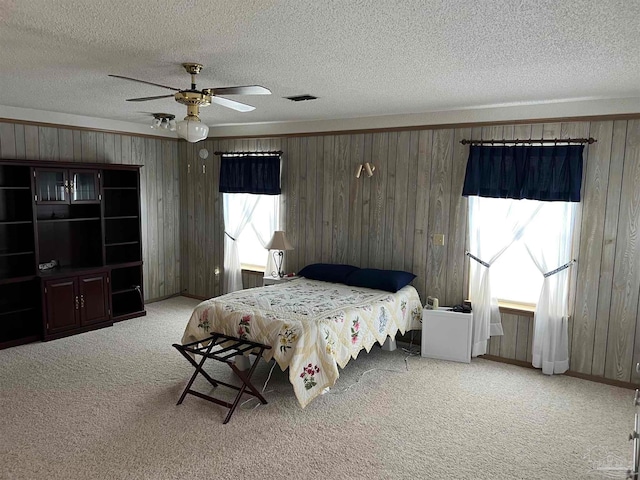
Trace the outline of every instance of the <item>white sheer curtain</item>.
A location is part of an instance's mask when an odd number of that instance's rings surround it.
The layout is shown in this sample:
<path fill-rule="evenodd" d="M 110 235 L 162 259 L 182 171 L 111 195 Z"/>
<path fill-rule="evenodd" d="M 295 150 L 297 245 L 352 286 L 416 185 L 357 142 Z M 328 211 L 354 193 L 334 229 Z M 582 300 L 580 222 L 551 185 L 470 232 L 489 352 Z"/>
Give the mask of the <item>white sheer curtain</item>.
<path fill-rule="evenodd" d="M 571 202 L 544 202 L 544 206 L 531 224 L 523 238 L 526 247 L 532 259 L 544 277 L 542 288 L 534 316 L 534 331 L 532 352 L 533 356 L 532 363 L 535 368 L 542 368 L 543 373 L 548 375 L 563 373 L 569 369 L 568 344 L 568 297 L 571 255 L 572 235 L 577 203 Z M 561 271 L 555 271 L 563 266 Z"/>
<path fill-rule="evenodd" d="M 469 228 L 470 244 L 469 253 L 473 256 L 470 262 L 470 299 L 472 303 L 473 313 L 472 356 L 485 355 L 488 337 L 503 334 L 499 310 L 496 298 L 491 293 L 490 267 L 514 241 L 522 237 L 527 226 L 542 207 L 542 203 L 537 201 L 500 199 L 469 196 Z"/>
<path fill-rule="evenodd" d="M 243 289 L 242 280 L 241 267 L 236 239 L 238 239 L 244 229 L 250 220 L 258 202 L 260 196 L 251 194 L 223 193 L 223 207 L 225 231 L 224 252 L 224 291 L 227 293 Z"/>
<path fill-rule="evenodd" d="M 258 240 L 264 249 L 270 240 L 274 231 L 278 230 L 279 222 L 279 209 L 280 195 L 260 195 L 258 208 L 262 214 L 252 219 L 251 226 Z M 265 270 L 265 275 L 269 275 L 277 269 L 271 252 L 265 249 L 265 255 L 267 259 Z"/>

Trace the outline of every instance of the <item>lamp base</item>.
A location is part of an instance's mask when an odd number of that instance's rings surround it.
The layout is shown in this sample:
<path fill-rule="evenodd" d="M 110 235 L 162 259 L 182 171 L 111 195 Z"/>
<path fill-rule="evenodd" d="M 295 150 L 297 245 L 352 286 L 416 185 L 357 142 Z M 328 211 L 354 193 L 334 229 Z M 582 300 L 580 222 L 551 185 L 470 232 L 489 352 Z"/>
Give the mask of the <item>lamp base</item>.
<path fill-rule="evenodd" d="M 272 272 L 272 276 L 282 278 L 286 275 L 285 274 L 282 269 L 283 260 L 284 252 L 282 251 L 274 251 L 273 255 L 275 264 L 277 270 Z"/>

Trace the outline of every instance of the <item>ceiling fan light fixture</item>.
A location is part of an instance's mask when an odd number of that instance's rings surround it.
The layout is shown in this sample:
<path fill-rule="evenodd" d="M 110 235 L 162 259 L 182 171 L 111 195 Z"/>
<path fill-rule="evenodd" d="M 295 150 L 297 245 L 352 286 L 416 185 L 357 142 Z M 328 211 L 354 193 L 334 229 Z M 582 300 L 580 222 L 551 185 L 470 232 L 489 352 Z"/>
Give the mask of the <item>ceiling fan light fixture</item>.
<path fill-rule="evenodd" d="M 199 117 L 189 115 L 183 120 L 176 123 L 176 130 L 179 137 L 185 139 L 187 142 L 194 143 L 207 138 L 209 131 L 209 127 L 200 121 Z"/>
<path fill-rule="evenodd" d="M 169 129 L 170 125 L 170 122 L 174 121 L 176 115 L 165 113 L 152 113 L 153 118 L 151 126 L 152 129 Z"/>

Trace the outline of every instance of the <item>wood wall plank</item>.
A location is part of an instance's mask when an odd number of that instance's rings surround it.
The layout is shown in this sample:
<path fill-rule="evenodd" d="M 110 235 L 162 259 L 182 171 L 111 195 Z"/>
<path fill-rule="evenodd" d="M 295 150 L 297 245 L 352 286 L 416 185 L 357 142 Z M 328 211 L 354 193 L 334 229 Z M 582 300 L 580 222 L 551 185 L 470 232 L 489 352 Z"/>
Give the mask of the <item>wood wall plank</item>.
<path fill-rule="evenodd" d="M 372 183 L 370 181 L 363 182 L 362 189 L 361 231 L 360 246 L 360 258 L 357 264 L 358 266 L 367 265 L 369 256 L 369 238 L 371 207 L 371 187 Z M 362 162 L 368 162 L 372 165 L 372 157 L 373 137 L 373 133 L 366 133 L 364 137 L 363 153 Z"/>
<path fill-rule="evenodd" d="M 96 137 L 98 132 L 83 130 L 80 135 L 81 139 L 82 149 L 82 161 L 87 162 L 97 162 L 97 144 Z"/>
<path fill-rule="evenodd" d="M 59 160 L 58 132 L 56 128 L 44 127 L 38 127 L 39 143 L 40 152 L 39 157 L 40 160 L 53 161 Z"/>
<path fill-rule="evenodd" d="M 638 120 L 630 120 L 627 129 L 619 219 L 616 244 L 610 317 L 616 320 L 609 327 L 605 373 L 607 378 L 629 381 L 631 377 L 635 332 L 638 308 L 638 293 L 640 289 L 640 244 L 638 236 L 640 225 L 640 191 L 637 187 L 640 183 L 640 127 Z"/>
<path fill-rule="evenodd" d="M 163 236 L 163 243 L 165 254 L 163 257 L 163 268 L 164 288 L 163 293 L 176 291 L 175 280 L 175 264 L 176 260 L 175 247 L 175 230 L 176 222 L 174 216 L 174 204 L 173 157 L 172 144 L 176 142 L 164 140 L 162 143 L 162 185 L 163 191 L 162 204 L 163 210 L 159 214 L 159 219 L 158 228 L 162 223 L 162 230 L 158 232 Z"/>
<path fill-rule="evenodd" d="M 37 126 L 31 125 L 25 125 L 24 128 L 25 154 L 26 159 L 31 160 L 39 160 L 40 149 L 39 146 L 39 131 Z"/>
<path fill-rule="evenodd" d="M 395 270 L 404 270 L 404 256 L 403 251 L 411 249 L 411 253 L 413 253 L 413 248 L 407 244 L 406 230 L 407 218 L 407 207 L 410 199 L 415 198 L 407 196 L 409 180 L 409 158 L 411 131 L 402 131 L 397 136 L 395 184 L 395 192 L 397 192 L 397 197 L 406 196 L 404 201 L 396 201 L 396 195 L 394 195 L 393 210 L 393 228 L 390 240 L 392 241 L 392 255 L 390 263 L 390 267 Z M 413 235 L 410 240 L 413 242 Z"/>
<path fill-rule="evenodd" d="M 355 172 L 357 166 L 364 163 L 364 134 L 359 134 L 350 136 L 350 147 L 349 160 L 346 167 L 346 174 L 349 181 L 348 222 L 347 256 L 346 261 L 349 264 L 359 266 L 361 257 L 362 215 L 362 201 L 364 182 L 366 175 L 356 178 Z"/>
<path fill-rule="evenodd" d="M 422 298 L 422 302 L 426 303 L 427 275 L 428 232 L 428 218 L 430 197 L 431 179 L 431 168 L 432 130 L 424 130 L 419 132 L 418 143 L 418 154 L 416 196 L 415 219 L 415 229 L 413 263 L 412 271 L 417 277 L 413 283 L 416 287 Z"/>
<path fill-rule="evenodd" d="M 386 161 L 386 172 L 387 182 L 386 186 L 385 215 L 385 227 L 383 232 L 384 238 L 384 256 L 382 262 L 382 268 L 391 269 L 394 255 L 393 244 L 393 235 L 396 193 L 396 180 L 397 160 L 398 132 L 389 132 L 389 144 Z"/>
<path fill-rule="evenodd" d="M 316 230 L 317 222 L 316 216 L 318 212 L 317 205 L 317 176 L 318 174 L 317 161 L 318 150 L 317 145 L 319 137 L 308 137 L 306 147 L 306 159 L 305 211 L 303 212 L 305 220 L 304 225 L 304 234 L 306 241 L 306 248 L 301 254 L 299 262 L 299 268 L 306 265 L 319 262 L 321 255 L 321 239 L 315 234 Z"/>
<path fill-rule="evenodd" d="M 597 310 L 597 294 L 599 282 L 606 208 L 606 198 L 608 185 L 613 129 L 613 122 L 595 122 L 591 127 L 590 135 L 598 138 L 598 142 L 590 146 L 588 159 L 585 163 L 586 177 L 582 194 L 583 209 L 590 214 L 582 216 L 581 238 L 579 249 L 580 255 L 577 266 L 577 284 L 581 286 L 577 291 L 573 319 L 573 345 L 571 361 L 572 370 L 583 373 L 591 374 L 593 348 Z"/>
<path fill-rule="evenodd" d="M 427 294 L 443 300 L 443 305 L 449 304 L 449 300 L 446 296 L 446 290 L 448 269 L 446 267 L 447 261 L 446 254 L 447 250 L 446 245 L 449 229 L 451 196 L 450 198 L 451 185 L 454 130 L 435 130 L 433 134 L 430 199 L 428 228 L 429 232 L 427 259 Z M 433 237 L 437 234 L 445 234 L 445 246 L 435 245 Z"/>
<path fill-rule="evenodd" d="M 386 211 L 385 206 L 387 194 L 386 190 L 387 180 L 387 158 L 389 146 L 389 132 L 384 132 L 373 136 L 372 164 L 376 166 L 376 174 L 371 178 L 369 216 L 369 242 L 368 266 L 374 268 L 383 268 L 384 258 L 384 235 L 386 223 Z"/>
<path fill-rule="evenodd" d="M 334 144 L 334 161 L 333 202 L 332 231 L 332 250 L 331 259 L 332 263 L 347 263 L 347 254 L 349 215 L 349 180 L 350 176 L 348 171 L 349 165 L 349 147 L 350 135 L 337 135 Z"/>
<path fill-rule="evenodd" d="M 529 343 L 530 342 L 529 335 L 529 323 L 533 323 L 533 321 L 530 317 L 518 316 L 517 319 L 516 347 L 515 356 L 515 360 L 526 361 L 527 359 L 527 355 Z"/>
<path fill-rule="evenodd" d="M 449 229 L 445 240 L 447 248 L 448 270 L 445 297 L 449 305 L 461 304 L 468 296 L 468 292 L 464 287 L 465 257 L 465 248 L 468 222 L 467 213 L 467 199 L 462 194 L 468 154 L 468 147 L 461 145 L 460 140 L 471 137 L 471 129 L 457 129 L 454 136 L 450 198 L 450 210 Z"/>
<path fill-rule="evenodd" d="M 406 217 L 406 224 L 404 237 L 405 241 L 404 246 L 399 247 L 399 252 L 404 251 L 404 260 L 402 269 L 406 271 L 412 271 L 414 264 L 414 248 L 416 224 L 416 209 L 417 191 L 419 181 L 417 175 L 418 169 L 419 131 L 410 131 L 408 161 L 408 185 L 406 191 L 407 200 Z"/>
<path fill-rule="evenodd" d="M 196 256 L 195 271 L 195 291 L 198 296 L 206 296 L 206 264 L 205 259 L 206 241 L 205 237 L 206 227 L 206 222 L 204 206 L 205 173 L 203 171 L 204 164 L 198 153 L 200 147 L 194 144 L 192 156 L 192 175 L 195 179 L 195 195 L 194 200 L 195 204 L 194 221 L 194 247 Z"/>
<path fill-rule="evenodd" d="M 517 347 L 517 339 L 518 317 L 517 315 L 503 313 L 501 316 L 502 318 L 502 323 L 504 334 L 500 337 L 500 356 L 509 359 L 515 359 Z"/>
<path fill-rule="evenodd" d="M 15 128 L 13 123 L 8 123 L 0 122 L 0 158 L 6 159 L 10 159 L 17 158 L 16 145 L 16 135 Z"/>
<path fill-rule="evenodd" d="M 21 124 L 14 124 L 15 133 L 16 155 L 16 159 L 26 159 L 26 150 L 25 129 L 25 125 Z"/>
<path fill-rule="evenodd" d="M 73 134 L 73 130 L 69 129 L 62 128 L 58 128 L 57 131 L 58 135 L 59 153 L 59 157 L 60 161 L 73 162 L 74 160 Z"/>
<path fill-rule="evenodd" d="M 157 213 L 158 209 L 157 198 L 157 183 L 156 178 L 157 158 L 156 160 L 157 141 L 150 139 L 146 139 L 145 150 L 145 159 L 147 202 L 147 234 L 148 258 L 149 296 L 154 299 L 159 297 L 158 249 L 157 226 Z"/>
<path fill-rule="evenodd" d="M 307 146 L 308 138 L 303 137 L 299 139 L 298 170 L 298 179 L 297 177 L 299 203 L 298 212 L 298 243 L 300 247 L 293 252 L 288 252 L 295 255 L 296 259 L 295 264 L 295 268 L 288 269 L 288 272 L 295 272 L 304 267 L 306 251 L 309 247 L 308 242 L 311 240 L 305 235 L 306 229 L 306 217 L 308 201 L 307 196 L 307 162 L 308 150 Z"/>
<path fill-rule="evenodd" d="M 627 121 L 615 121 L 613 128 L 613 137 L 611 147 L 611 155 L 607 195 L 605 220 L 599 284 L 597 293 L 598 299 L 592 362 L 592 374 L 598 376 L 604 376 L 607 353 L 608 336 L 611 308 L 611 303 L 618 223 L 620 206 L 627 130 Z"/>
<path fill-rule="evenodd" d="M 321 256 L 322 262 L 327 263 L 331 262 L 332 256 L 333 209 L 334 169 L 335 162 L 334 159 L 334 146 L 335 136 L 325 136 L 323 139 L 323 158 L 324 162 L 323 177 L 323 188 L 322 211 L 323 225 L 322 234 L 322 254 Z M 287 200 L 286 209 L 294 208 L 295 203 L 290 203 L 289 199 L 287 194 Z M 287 224 L 287 230 L 292 229 Z"/>
<path fill-rule="evenodd" d="M 303 239 L 300 233 L 299 211 L 300 207 L 300 184 L 298 180 L 301 160 L 300 155 L 300 138 L 287 138 L 287 182 L 286 195 L 287 199 L 286 218 L 286 226 L 287 237 L 296 250 L 289 255 L 285 254 L 284 266 L 286 272 L 299 270 L 298 263 L 298 255 L 301 249 L 304 249 Z"/>

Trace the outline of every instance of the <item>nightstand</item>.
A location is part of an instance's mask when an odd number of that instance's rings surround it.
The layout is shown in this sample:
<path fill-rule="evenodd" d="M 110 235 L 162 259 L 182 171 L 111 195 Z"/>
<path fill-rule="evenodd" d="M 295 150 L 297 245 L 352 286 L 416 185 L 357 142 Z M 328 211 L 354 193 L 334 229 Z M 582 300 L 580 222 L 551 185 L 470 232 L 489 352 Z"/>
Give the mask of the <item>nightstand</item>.
<path fill-rule="evenodd" d="M 279 277 L 274 277 L 270 275 L 265 275 L 263 278 L 263 286 L 266 286 L 278 284 L 287 282 L 299 278 L 296 275 L 288 277 L 286 276 L 281 278 Z"/>
<path fill-rule="evenodd" d="M 449 307 L 442 307 L 438 309 L 424 309 L 422 319 L 422 331 L 421 356 L 437 359 L 469 363 L 471 359 L 472 325 L 473 319 L 472 313 L 460 313 L 447 311 Z"/>

